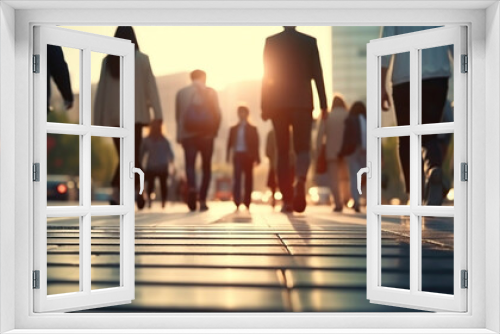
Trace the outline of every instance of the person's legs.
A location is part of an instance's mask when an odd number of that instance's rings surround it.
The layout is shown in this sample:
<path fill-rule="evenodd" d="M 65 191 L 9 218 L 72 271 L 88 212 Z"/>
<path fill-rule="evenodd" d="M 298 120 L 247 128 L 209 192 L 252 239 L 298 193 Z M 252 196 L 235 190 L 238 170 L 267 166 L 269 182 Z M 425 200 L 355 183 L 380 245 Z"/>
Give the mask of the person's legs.
<path fill-rule="evenodd" d="M 244 196 L 243 201 L 246 207 L 249 208 L 251 201 L 251 194 L 253 190 L 253 162 L 251 158 L 246 154 L 245 153 L 245 157 L 243 167 L 245 177 Z"/>
<path fill-rule="evenodd" d="M 154 184 L 156 176 L 155 173 L 149 170 L 146 170 L 145 173 L 146 190 L 149 208 L 152 204 L 152 200 L 151 195 L 153 193 L 154 189 Z"/>
<path fill-rule="evenodd" d="M 120 153 L 121 139 L 119 138 L 113 137 L 113 143 L 118 156 L 118 163 L 115 170 L 111 183 L 112 189 L 113 187 L 113 192 L 110 201 L 110 205 L 116 205 L 120 204 Z"/>
<path fill-rule="evenodd" d="M 158 174 L 160 185 L 162 201 L 162 208 L 164 208 L 166 203 L 168 194 L 167 181 L 168 175 L 166 171 L 163 171 Z"/>
<path fill-rule="evenodd" d="M 425 187 L 423 197 L 426 205 L 441 205 L 443 199 L 442 153 L 437 135 L 427 135 L 422 137 L 423 159 L 423 175 L 425 175 Z M 448 78 L 436 78 L 422 81 L 422 120 L 423 124 L 436 123 L 441 123 L 448 90 Z"/>
<path fill-rule="evenodd" d="M 328 173 L 330 178 L 330 188 L 334 201 L 335 205 L 334 210 L 338 212 L 342 211 L 343 206 L 339 188 L 339 173 L 338 162 L 335 160 L 330 160 L 327 165 L 328 169 Z"/>
<path fill-rule="evenodd" d="M 135 124 L 135 151 L 134 149 L 135 157 L 135 167 L 138 168 L 142 169 L 140 158 L 140 151 L 142 143 L 142 131 L 143 125 L 141 124 Z M 137 205 L 139 209 L 143 208 L 145 203 L 143 195 L 139 194 L 138 192 L 139 190 L 140 178 L 138 174 L 136 174 L 135 177 L 135 184 L 137 201 Z"/>
<path fill-rule="evenodd" d="M 235 153 L 233 159 L 233 176 L 234 174 L 233 181 L 233 198 L 234 202 L 237 207 L 238 208 L 241 203 L 241 178 L 243 170 L 243 155 L 240 153 Z"/>
<path fill-rule="evenodd" d="M 189 138 L 182 141 L 182 145 L 184 150 L 186 175 L 187 180 L 188 190 L 187 203 L 190 210 L 192 211 L 196 210 L 196 198 L 197 194 L 196 185 L 195 164 L 197 152 L 197 148 L 195 144 L 195 138 Z"/>
<path fill-rule="evenodd" d="M 398 125 L 410 125 L 410 87 L 409 83 L 404 83 L 393 86 L 393 97 L 396 116 Z M 399 156 L 401 167 L 403 170 L 406 192 L 410 193 L 410 167 L 409 163 L 410 159 L 410 136 L 399 137 Z"/>
<path fill-rule="evenodd" d="M 199 192 L 200 210 L 207 210 L 208 208 L 206 205 L 207 194 L 211 179 L 211 165 L 213 150 L 213 138 L 199 138 L 197 141 L 198 148 L 201 153 L 202 159 L 202 173 L 203 173 L 201 186 Z"/>
<path fill-rule="evenodd" d="M 312 123 L 313 120 L 311 111 L 307 110 L 294 110 L 292 114 L 293 139 L 296 156 L 295 173 L 296 181 L 293 206 L 295 211 L 299 212 L 303 212 L 306 206 L 305 191 L 305 184 L 311 160 L 310 154 Z"/>
<path fill-rule="evenodd" d="M 348 164 L 349 170 L 349 175 L 350 189 L 351 195 L 354 201 L 354 209 L 359 212 L 359 204 L 360 206 L 359 200 L 360 196 L 357 189 L 357 173 L 363 166 L 361 163 L 362 159 L 361 155 L 363 154 L 362 150 L 358 147 L 355 152 L 351 155 L 347 157 Z"/>
<path fill-rule="evenodd" d="M 282 211 L 290 212 L 292 210 L 291 206 L 293 198 L 293 176 L 291 172 L 289 158 L 290 160 L 290 116 L 287 111 L 283 111 L 272 119 L 274 131 L 275 131 L 277 155 L 277 172 L 278 184 L 283 197 L 283 207 Z"/>

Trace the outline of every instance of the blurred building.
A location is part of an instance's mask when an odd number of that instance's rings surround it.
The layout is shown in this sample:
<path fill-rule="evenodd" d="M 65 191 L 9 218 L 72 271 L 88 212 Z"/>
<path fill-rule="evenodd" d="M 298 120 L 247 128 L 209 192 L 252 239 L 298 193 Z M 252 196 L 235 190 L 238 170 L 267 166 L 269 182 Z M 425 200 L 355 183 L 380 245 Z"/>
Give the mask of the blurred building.
<path fill-rule="evenodd" d="M 380 27 L 376 26 L 357 27 L 351 26 L 333 26 L 332 31 L 333 85 L 335 92 L 341 92 L 349 105 L 358 100 L 366 101 L 366 46 L 369 41 L 373 39 L 379 38 L 380 31 Z"/>

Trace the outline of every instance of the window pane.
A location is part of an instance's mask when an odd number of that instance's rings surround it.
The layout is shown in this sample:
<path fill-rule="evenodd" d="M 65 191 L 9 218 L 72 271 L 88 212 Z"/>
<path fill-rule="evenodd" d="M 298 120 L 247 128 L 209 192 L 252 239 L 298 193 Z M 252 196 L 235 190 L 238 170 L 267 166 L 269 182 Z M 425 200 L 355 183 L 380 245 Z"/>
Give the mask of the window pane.
<path fill-rule="evenodd" d="M 91 137 L 91 157 L 92 197 L 92 205 L 119 205 L 121 202 L 119 188 L 120 190 L 120 177 L 119 160 L 120 138 L 98 137 Z"/>
<path fill-rule="evenodd" d="M 422 291 L 450 294 L 454 294 L 454 250 L 454 219 L 447 217 L 421 217 L 422 244 Z"/>
<path fill-rule="evenodd" d="M 79 250 L 80 240 L 80 235 L 79 231 L 80 221 L 79 217 L 60 217 L 56 218 L 47 218 L 47 294 L 50 295 L 80 291 L 80 254 Z"/>
<path fill-rule="evenodd" d="M 410 242 L 409 233 L 394 233 L 385 231 L 404 230 L 409 230 L 410 220 L 409 216 L 380 216 L 382 229 L 381 236 L 381 286 L 404 289 L 410 289 Z M 390 224 L 390 228 L 385 227 Z"/>
<path fill-rule="evenodd" d="M 75 135 L 47 134 L 47 206 L 74 205 L 79 205 L 79 165 L 80 161 L 79 152 L 80 141 L 79 136 Z"/>
<path fill-rule="evenodd" d="M 120 216 L 92 216 L 91 221 L 92 228 L 91 235 L 91 281 L 93 290 L 107 288 L 120 287 L 120 235 L 121 231 L 120 226 Z M 104 262 L 102 259 L 106 259 Z"/>
<path fill-rule="evenodd" d="M 80 60 L 81 50 L 65 47 L 51 45 L 47 45 L 47 113 L 47 122 L 53 122 L 78 124 L 80 120 L 79 96 L 80 80 Z"/>
<path fill-rule="evenodd" d="M 120 57 L 95 52 L 91 52 L 91 75 L 92 125 L 120 127 L 120 72 L 121 70 Z"/>
<path fill-rule="evenodd" d="M 381 139 L 381 168 L 380 183 L 382 197 L 380 204 L 391 205 L 407 205 L 409 198 L 409 185 L 410 165 L 409 146 L 410 136 L 402 137 L 390 137 Z M 408 181 L 408 187 L 405 185 Z"/>
<path fill-rule="evenodd" d="M 422 190 L 422 201 L 423 205 L 430 205 L 439 206 L 443 205 L 454 206 L 454 134 L 439 134 L 437 135 L 425 135 L 421 137 L 423 167 Z"/>
<path fill-rule="evenodd" d="M 410 125 L 410 52 L 405 52 L 381 57 L 381 74 L 386 73 L 386 81 L 382 83 L 382 93 L 381 106 L 382 110 L 380 123 L 382 127 Z M 386 94 L 384 94 L 384 87 L 386 87 Z"/>
<path fill-rule="evenodd" d="M 421 89 L 421 98 L 422 98 L 420 119 L 422 124 L 449 122 L 453 122 L 453 106 L 454 98 L 453 75 L 453 45 L 425 49 L 421 51 L 422 58 L 421 61 L 422 76 Z"/>

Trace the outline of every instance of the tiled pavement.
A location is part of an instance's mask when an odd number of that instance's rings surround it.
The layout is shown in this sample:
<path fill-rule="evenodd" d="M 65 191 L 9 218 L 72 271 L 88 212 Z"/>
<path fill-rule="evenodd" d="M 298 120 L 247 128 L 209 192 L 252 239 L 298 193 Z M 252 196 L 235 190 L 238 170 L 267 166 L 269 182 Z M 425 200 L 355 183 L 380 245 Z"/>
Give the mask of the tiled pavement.
<path fill-rule="evenodd" d="M 351 312 L 408 311 L 404 309 L 370 304 L 366 299 L 366 224 L 364 215 L 355 213 L 335 214 L 327 207 L 311 207 L 302 215 L 287 216 L 273 211 L 270 207 L 255 205 L 250 213 L 243 211 L 235 214 L 231 203 L 212 203 L 210 211 L 203 213 L 187 213 L 183 205 L 168 206 L 165 212 L 155 208 L 136 213 L 136 298 L 131 304 L 100 309 L 109 312 L 193 312 L 198 311 L 273 312 L 292 311 Z M 48 235 L 49 289 L 51 293 L 74 291 L 78 288 L 78 232 L 68 220 L 61 219 L 50 222 Z M 93 288 L 116 286 L 119 280 L 118 241 L 118 228 L 115 222 L 103 217 L 94 217 L 92 228 L 92 270 Z M 408 284 L 409 257 L 408 252 L 407 224 L 404 219 L 394 218 L 383 221 L 383 285 L 402 288 Z M 427 228 L 425 236 L 433 237 L 424 243 L 424 281 L 427 291 L 442 291 L 448 288 L 452 272 L 453 256 L 450 250 L 450 231 L 443 223 L 435 222 L 440 229 Z"/>

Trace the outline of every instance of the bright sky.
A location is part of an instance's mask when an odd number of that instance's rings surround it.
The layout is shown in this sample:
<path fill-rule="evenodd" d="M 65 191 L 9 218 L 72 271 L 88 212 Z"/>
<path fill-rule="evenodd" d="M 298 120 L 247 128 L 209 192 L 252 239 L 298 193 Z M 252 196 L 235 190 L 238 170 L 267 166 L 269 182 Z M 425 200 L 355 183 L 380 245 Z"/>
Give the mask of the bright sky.
<path fill-rule="evenodd" d="M 263 72 L 262 56 L 265 38 L 282 30 L 282 27 L 266 27 L 250 26 L 244 27 L 222 26 L 215 26 L 203 27 L 199 26 L 159 27 L 141 26 L 134 27 L 141 51 L 149 55 L 154 74 L 158 76 L 185 71 L 191 71 L 198 68 L 206 71 L 208 84 L 217 89 L 223 89 L 228 83 L 262 78 Z M 331 27 L 297 27 L 298 30 L 317 38 L 323 67 L 326 88 L 328 92 L 332 91 L 332 76 Z M 95 27 L 63 27 L 108 36 L 113 36 L 116 28 L 111 26 Z M 65 56 L 70 67 L 72 78 L 76 75 L 78 59 L 78 53 L 65 52 Z M 102 56 L 98 55 L 92 58 L 92 62 L 96 62 L 99 66 L 92 66 L 92 82 L 98 81 Z M 74 84 L 74 90 L 78 91 L 79 87 Z M 78 80 L 71 80 L 76 84 Z"/>

